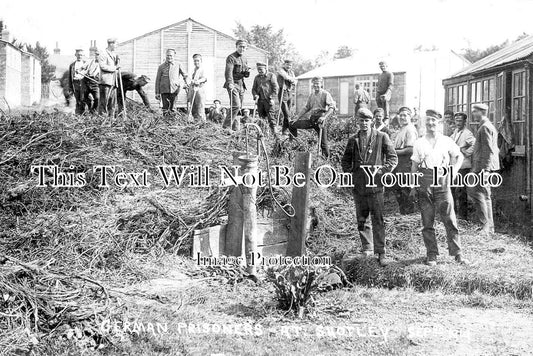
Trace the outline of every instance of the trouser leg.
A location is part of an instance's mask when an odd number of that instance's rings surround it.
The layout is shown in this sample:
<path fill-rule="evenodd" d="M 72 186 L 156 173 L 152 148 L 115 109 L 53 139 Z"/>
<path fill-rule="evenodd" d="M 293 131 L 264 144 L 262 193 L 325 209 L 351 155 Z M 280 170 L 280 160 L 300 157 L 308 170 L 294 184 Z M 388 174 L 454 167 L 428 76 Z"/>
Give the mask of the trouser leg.
<path fill-rule="evenodd" d="M 167 93 L 163 93 L 161 94 L 162 108 L 163 112 L 167 112 L 169 109 L 170 105 L 170 100 L 169 95 L 171 95 Z"/>
<path fill-rule="evenodd" d="M 175 111 L 175 104 L 176 98 L 179 92 L 179 90 L 175 93 L 170 93 L 169 96 L 169 105 L 168 109 L 171 113 Z"/>
<path fill-rule="evenodd" d="M 194 100 L 192 104 L 192 114 L 195 119 L 197 119 L 205 121 L 205 99 L 203 91 L 200 88 L 196 93 Z"/>
<path fill-rule="evenodd" d="M 381 254 L 385 253 L 385 228 L 383 216 L 384 204 L 384 192 L 377 192 L 372 194 L 371 195 L 371 208 L 373 236 L 374 248 L 374 253 Z"/>
<path fill-rule="evenodd" d="M 433 188 L 435 193 L 434 197 L 435 199 L 435 204 L 438 210 L 441 219 L 445 227 L 449 254 L 454 257 L 461 252 L 460 239 L 458 231 L 457 222 L 453 204 L 453 198 L 450 189 L 445 184 L 445 186 Z"/>
<path fill-rule="evenodd" d="M 107 100 L 108 102 L 109 98 L 111 86 L 103 84 L 99 84 L 100 99 L 98 109 L 99 114 L 102 115 L 107 115 L 108 113 Z"/>
<path fill-rule="evenodd" d="M 435 203 L 434 198 L 432 192 L 432 188 L 426 187 L 420 187 L 418 191 L 418 197 L 419 205 L 423 227 L 422 231 L 423 239 L 427 252 L 427 256 L 434 256 L 438 255 L 438 246 L 435 234 L 434 224 L 435 212 Z"/>
<path fill-rule="evenodd" d="M 290 115 L 290 109 L 289 102 L 287 101 L 282 101 L 281 104 L 281 110 L 283 118 L 282 127 L 282 132 L 286 132 L 289 128 L 290 124 L 289 125 Z"/>
<path fill-rule="evenodd" d="M 480 185 L 470 188 L 470 196 L 473 202 L 475 207 L 476 213 L 482 225 L 483 231 L 487 232 L 491 232 L 491 224 L 493 229 L 492 214 L 492 204 L 490 196 L 490 187 L 483 187 Z"/>
<path fill-rule="evenodd" d="M 76 102 L 76 106 L 75 111 L 76 114 L 82 114 L 85 110 L 85 93 L 84 86 L 81 81 L 74 81 L 73 86 L 74 84 L 74 94 Z"/>
<path fill-rule="evenodd" d="M 107 106 L 107 111 L 110 117 L 114 117 L 115 113 L 116 98 L 117 92 L 115 87 L 114 86 L 110 86 L 108 99 Z"/>
<path fill-rule="evenodd" d="M 297 130 L 300 129 L 307 129 L 314 128 L 314 126 L 312 122 L 308 119 L 303 119 L 305 120 L 297 120 L 290 124 L 289 129 L 289 130 L 294 137 L 297 137 Z"/>
<path fill-rule="evenodd" d="M 366 195 L 361 195 L 353 192 L 356 209 L 357 221 L 357 227 L 362 246 L 362 251 L 374 251 L 372 232 L 372 225 L 370 221 L 370 206 L 369 201 L 370 197 Z"/>

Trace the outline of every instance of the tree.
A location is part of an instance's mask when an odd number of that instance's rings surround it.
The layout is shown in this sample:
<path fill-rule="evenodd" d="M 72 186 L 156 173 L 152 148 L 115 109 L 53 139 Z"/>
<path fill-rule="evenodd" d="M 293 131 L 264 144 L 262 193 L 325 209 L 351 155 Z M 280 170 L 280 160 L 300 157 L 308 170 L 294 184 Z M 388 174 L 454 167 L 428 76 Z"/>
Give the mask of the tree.
<path fill-rule="evenodd" d="M 346 45 L 343 45 L 339 47 L 333 57 L 335 59 L 340 59 L 350 57 L 354 54 L 354 49 Z"/>
<path fill-rule="evenodd" d="M 501 43 L 496 45 L 492 45 L 484 49 L 474 49 L 470 48 L 464 49 L 462 53 L 464 57 L 473 63 L 496 52 L 512 43 L 514 43 L 528 36 L 525 32 L 520 35 L 513 41 L 507 40 Z"/>
<path fill-rule="evenodd" d="M 34 47 L 30 45 L 26 45 L 27 51 L 33 54 L 41 60 L 41 84 L 48 84 L 55 76 L 56 67 L 48 62 L 49 55 L 46 47 L 40 45 L 40 41 L 37 41 Z"/>
<path fill-rule="evenodd" d="M 270 24 L 264 26 L 260 25 L 253 25 L 248 31 L 241 23 L 237 22 L 236 27 L 233 31 L 235 36 L 240 39 L 244 39 L 249 43 L 268 52 L 268 64 L 270 67 L 275 69 L 281 66 L 284 59 L 294 57 L 296 52 L 292 44 L 287 41 L 286 36 L 283 29 L 274 30 Z"/>

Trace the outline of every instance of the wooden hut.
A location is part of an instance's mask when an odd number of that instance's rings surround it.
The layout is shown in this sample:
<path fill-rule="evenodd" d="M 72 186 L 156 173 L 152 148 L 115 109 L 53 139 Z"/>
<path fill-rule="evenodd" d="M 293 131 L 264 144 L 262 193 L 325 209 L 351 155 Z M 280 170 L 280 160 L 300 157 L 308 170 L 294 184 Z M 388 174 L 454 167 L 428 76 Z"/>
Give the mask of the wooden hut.
<path fill-rule="evenodd" d="M 500 142 L 506 137 L 510 137 L 512 141 L 510 145 L 501 146 L 503 184 L 494 191 L 495 208 L 506 218 L 518 222 L 530 222 L 533 203 L 531 176 L 533 172 L 532 147 L 532 100 L 533 78 L 531 74 L 531 67 L 533 59 L 533 36 L 529 36 L 506 47 L 484 58 L 460 71 L 443 81 L 445 89 L 445 108 L 458 112 L 465 112 L 469 115 L 468 123 L 471 129 L 475 133 L 479 124 L 470 118 L 473 103 L 486 103 L 489 108 L 488 116 L 500 132 Z"/>
<path fill-rule="evenodd" d="M 235 43 L 237 39 L 200 23 L 190 18 L 150 32 L 126 41 L 120 42 L 117 49 L 121 59 L 121 66 L 123 70 L 131 71 L 139 75 L 144 74 L 151 78 L 151 82 L 147 86 L 146 91 L 156 108 L 158 104 L 155 98 L 155 79 L 158 66 L 165 60 L 166 50 L 172 48 L 176 50 L 176 61 L 180 63 L 187 73 L 191 74 L 194 67 L 192 57 L 196 52 L 203 56 L 203 66 L 208 80 L 205 85 L 206 93 L 206 106 L 216 99 L 221 100 L 223 106 L 230 106 L 227 91 L 223 88 L 226 57 L 235 50 Z M 250 93 L 254 77 L 257 73 L 255 63 L 259 61 L 267 63 L 267 52 L 254 46 L 249 45 L 245 55 L 252 70 L 250 78 L 245 79 L 248 89 L 245 95 L 244 106 L 253 107 L 253 101 Z M 177 103 L 178 107 L 186 107 L 185 91 L 181 89 Z M 139 100 L 136 93 L 131 95 L 134 99 Z"/>
<path fill-rule="evenodd" d="M 382 60 L 387 62 L 390 70 L 395 76 L 391 102 L 391 111 L 394 112 L 402 106 L 416 107 L 422 111 L 429 109 L 441 109 L 444 93 L 441 82 L 445 78 L 470 64 L 468 60 L 452 51 L 448 50 L 432 50 L 430 51 L 408 51 L 385 56 L 373 56 L 358 54 L 351 57 L 333 61 L 299 76 L 296 91 L 296 103 L 297 109 L 301 108 L 305 103 L 310 91 L 312 77 L 319 76 L 324 78 L 324 88 L 330 92 L 337 103 L 337 114 L 349 116 L 353 114 L 354 109 L 353 96 L 355 84 L 359 84 L 371 94 L 371 109 L 376 108 L 376 87 L 380 71 L 378 63 Z"/>

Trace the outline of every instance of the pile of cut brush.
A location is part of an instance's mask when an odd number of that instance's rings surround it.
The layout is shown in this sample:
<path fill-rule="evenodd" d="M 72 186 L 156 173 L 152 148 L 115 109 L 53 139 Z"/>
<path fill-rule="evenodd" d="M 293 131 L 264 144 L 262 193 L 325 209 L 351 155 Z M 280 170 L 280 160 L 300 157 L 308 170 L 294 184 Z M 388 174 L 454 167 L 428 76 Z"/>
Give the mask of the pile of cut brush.
<path fill-rule="evenodd" d="M 110 306 L 109 294 L 104 286 L 88 277 L 49 267 L 53 260 L 45 262 L 41 261 L 23 262 L 15 258 L 0 253 L 0 283 L 1 297 L 0 328 L 3 336 L 0 340 L 0 354 L 17 354 L 41 350 L 40 340 L 55 336 L 73 339 L 80 345 L 95 349 L 108 342 L 107 338 L 98 327 L 104 320 L 112 320 L 119 311 L 115 308 Z"/>

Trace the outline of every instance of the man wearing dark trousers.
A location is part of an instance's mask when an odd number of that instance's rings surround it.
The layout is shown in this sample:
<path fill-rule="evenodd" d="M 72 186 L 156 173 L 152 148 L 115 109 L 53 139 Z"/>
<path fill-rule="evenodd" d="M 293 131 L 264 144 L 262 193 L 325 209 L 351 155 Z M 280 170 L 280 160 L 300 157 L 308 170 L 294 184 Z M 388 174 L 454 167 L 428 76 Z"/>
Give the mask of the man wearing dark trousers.
<path fill-rule="evenodd" d="M 475 138 L 471 131 L 466 127 L 467 115 L 463 113 L 457 113 L 454 115 L 455 125 L 455 129 L 451 136 L 450 136 L 459 147 L 464 158 L 463 163 L 458 173 L 463 177 L 471 171 L 471 158 L 474 148 Z M 454 199 L 456 214 L 462 219 L 466 220 L 468 216 L 468 208 L 467 189 L 463 185 L 462 187 L 458 187 L 452 188 L 452 194 Z"/>
<path fill-rule="evenodd" d="M 327 119 L 332 115 L 335 110 L 335 102 L 330 93 L 322 88 L 323 80 L 321 77 L 314 77 L 312 80 L 312 92 L 309 96 L 305 105 L 294 122 L 291 123 L 289 130 L 292 136 L 297 137 L 297 129 L 313 129 L 319 134 L 321 129 L 322 131 L 321 143 L 320 143 L 323 156 L 327 158 L 329 157 L 329 149 L 327 139 L 327 129 L 325 124 Z M 310 114 L 310 118 L 305 120 L 300 119 L 309 112 Z"/>
<path fill-rule="evenodd" d="M 379 76 L 378 79 L 376 91 L 376 102 L 377 106 L 383 109 L 385 113 L 385 119 L 389 118 L 390 105 L 389 103 L 391 99 L 392 95 L 392 89 L 394 82 L 394 77 L 393 73 L 387 70 L 387 64 L 383 61 L 379 62 L 379 66 L 382 72 Z"/>
<path fill-rule="evenodd" d="M 412 148 L 418 136 L 417 132 L 411 121 L 411 110 L 407 107 L 403 107 L 399 109 L 398 114 L 400 129 L 394 139 L 394 145 L 398 158 L 398 164 L 395 170 L 395 173 L 409 173 L 411 169 L 411 160 Z M 399 208 L 400 214 L 405 215 L 413 213 L 415 210 L 414 200 L 410 197 L 410 188 L 401 186 L 399 182 L 391 188 L 396 198 Z"/>
<path fill-rule="evenodd" d="M 162 101 L 162 109 L 165 114 L 172 113 L 174 112 L 175 99 L 179 93 L 182 83 L 180 79 L 180 74 L 186 82 L 187 75 L 183 70 L 180 64 L 175 61 L 175 55 L 176 51 L 173 49 L 168 49 L 166 52 L 166 61 L 159 66 L 157 72 L 155 83 L 155 87 L 156 99 Z"/>
<path fill-rule="evenodd" d="M 81 70 L 85 67 L 85 62 L 83 59 L 83 49 L 76 49 L 75 54 L 77 60 L 70 64 L 69 69 L 69 85 L 71 90 L 74 94 L 76 101 L 76 106 L 75 113 L 80 115 L 84 113 L 85 109 L 85 97 L 86 89 L 84 81 L 84 77 Z"/>
<path fill-rule="evenodd" d="M 93 58 L 86 62 L 85 66 L 82 68 L 81 72 L 83 75 L 83 81 L 85 85 L 86 90 L 84 99 L 90 113 L 94 114 L 97 113 L 98 109 L 100 93 L 99 91 L 100 73 L 100 67 L 98 62 L 99 54 L 100 56 L 99 50 L 95 48 L 94 51 L 94 58 Z"/>
<path fill-rule="evenodd" d="M 436 111 L 427 109 L 425 118 L 426 134 L 416 140 L 411 158 L 412 162 L 411 172 L 420 174 L 419 184 L 417 188 L 412 188 L 411 195 L 414 196 L 418 191 L 418 199 L 423 227 L 422 231 L 423 239 L 427 251 L 426 264 L 433 267 L 437 264 L 438 246 L 435 231 L 435 216 L 438 212 L 445 227 L 449 254 L 454 257 L 457 263 L 466 263 L 461 254 L 461 245 L 454 208 L 453 197 L 449 186 L 452 178 L 449 172 L 445 174 L 444 170 L 452 166 L 455 173 L 459 171 L 463 161 L 463 157 L 457 144 L 449 137 L 444 135 L 437 129 L 437 125 L 440 120 Z M 435 179 L 437 185 L 433 184 Z"/>
<path fill-rule="evenodd" d="M 259 115 L 262 119 L 267 119 L 271 132 L 276 136 L 275 126 L 276 128 L 276 119 L 274 105 L 274 100 L 278 93 L 278 85 L 276 76 L 271 72 L 267 72 L 267 64 L 259 62 L 257 66 L 258 73 L 254 79 L 252 90 L 252 94 L 255 102 L 257 103 L 257 108 Z"/>
<path fill-rule="evenodd" d="M 224 122 L 223 127 L 231 126 L 232 122 L 237 116 L 241 108 L 245 90 L 246 90 L 244 79 L 250 77 L 250 70 L 248 66 L 247 60 L 244 55 L 247 48 L 247 42 L 243 40 L 238 40 L 236 43 L 236 51 L 230 54 L 226 59 L 225 76 L 225 82 L 223 87 L 227 89 L 231 105 L 229 117 Z"/>
<path fill-rule="evenodd" d="M 290 114 L 292 109 L 293 103 L 293 99 L 296 82 L 296 78 L 292 69 L 292 60 L 285 60 L 282 68 L 278 71 L 277 78 L 279 88 L 278 97 L 281 113 L 283 115 L 282 128 L 282 134 L 286 134 L 290 124 Z"/>
<path fill-rule="evenodd" d="M 472 114 L 473 121 L 481 123 L 476 133 L 474 148 L 472 156 L 472 172 L 477 173 L 484 171 L 489 173 L 500 169 L 498 141 L 498 132 L 487 116 L 488 106 L 484 104 L 474 104 Z M 482 225 L 481 230 L 481 234 L 488 235 L 494 233 L 494 226 L 492 206 L 491 189 L 489 185 L 483 186 L 480 184 L 476 186 L 468 189 L 470 198 L 473 200 L 477 215 Z"/>
<path fill-rule="evenodd" d="M 383 216 L 384 200 L 384 189 L 381 183 L 381 177 L 384 173 L 391 172 L 397 164 L 397 156 L 388 135 L 372 128 L 372 111 L 362 107 L 357 113 L 359 128 L 358 133 L 349 139 L 341 162 L 343 171 L 352 173 L 354 187 L 353 194 L 356 207 L 358 230 L 362 245 L 362 252 L 364 256 L 378 255 L 380 265 L 384 266 L 388 264 L 385 253 L 385 229 Z M 375 181 L 371 182 L 370 178 L 376 170 Z"/>

